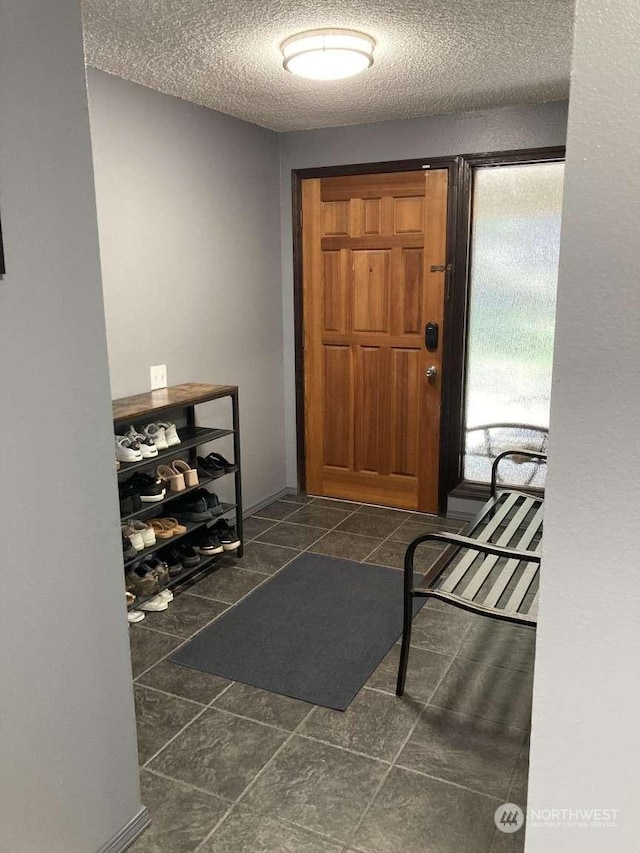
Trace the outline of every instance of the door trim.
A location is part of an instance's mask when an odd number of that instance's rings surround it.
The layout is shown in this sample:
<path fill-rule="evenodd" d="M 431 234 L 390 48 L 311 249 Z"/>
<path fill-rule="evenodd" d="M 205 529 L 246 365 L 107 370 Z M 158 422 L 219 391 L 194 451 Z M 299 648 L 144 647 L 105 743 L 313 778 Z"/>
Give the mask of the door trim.
<path fill-rule="evenodd" d="M 459 157 L 446 157 L 345 165 L 292 170 L 292 208 L 294 287 L 295 370 L 298 488 L 305 492 L 306 482 L 304 375 L 303 322 L 302 213 L 302 181 L 306 179 L 365 174 L 376 174 L 419 170 L 425 167 L 448 170 L 447 254 L 445 263 L 453 265 L 455 254 L 455 226 L 457 219 L 457 206 L 458 192 L 457 181 Z M 443 371 L 440 442 L 439 483 L 439 511 L 445 511 L 448 483 L 443 482 L 443 466 L 444 450 L 449 437 L 448 412 L 450 396 L 447 392 L 450 373 L 449 362 L 450 347 L 451 306 L 454 295 L 450 292 L 451 299 L 445 301 L 445 332 L 443 340 Z M 453 291 L 453 276 L 451 272 L 448 277 L 450 290 Z"/>
<path fill-rule="evenodd" d="M 464 374 L 466 355 L 466 322 L 468 303 L 467 277 L 470 240 L 470 216 L 472 173 L 474 167 L 559 160 L 565 160 L 565 146 L 544 148 L 512 150 L 442 157 L 341 165 L 292 170 L 292 213 L 295 361 L 296 425 L 298 489 L 306 491 L 304 367 L 303 334 L 302 205 L 301 183 L 304 179 L 390 172 L 415 171 L 427 166 L 432 169 L 446 168 L 448 172 L 447 250 L 446 263 L 452 265 L 448 278 L 448 297 L 445 301 L 443 346 L 439 481 L 439 512 L 446 512 L 447 496 L 462 480 L 462 459 L 464 412 Z"/>

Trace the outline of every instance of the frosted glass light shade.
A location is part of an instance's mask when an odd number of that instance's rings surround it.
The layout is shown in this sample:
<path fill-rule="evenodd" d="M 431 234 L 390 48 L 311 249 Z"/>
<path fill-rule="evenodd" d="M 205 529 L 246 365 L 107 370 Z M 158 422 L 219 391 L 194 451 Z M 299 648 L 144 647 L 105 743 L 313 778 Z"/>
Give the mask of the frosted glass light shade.
<path fill-rule="evenodd" d="M 305 32 L 291 37 L 284 42 L 281 48 L 284 59 L 284 68 L 295 75 L 315 80 L 336 80 L 353 76 L 365 70 L 373 64 L 373 51 L 376 43 L 369 35 L 355 31 L 336 29 L 326 29 Z"/>

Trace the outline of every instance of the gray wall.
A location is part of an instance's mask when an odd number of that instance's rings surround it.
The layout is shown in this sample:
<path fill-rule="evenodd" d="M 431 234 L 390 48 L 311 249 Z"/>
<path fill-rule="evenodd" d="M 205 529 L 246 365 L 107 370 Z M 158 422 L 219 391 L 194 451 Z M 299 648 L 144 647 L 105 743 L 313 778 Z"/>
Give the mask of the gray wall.
<path fill-rule="evenodd" d="M 0 203 L 8 272 L 0 278 L 0 387 L 2 391 L 0 462 L 3 495 L 1 551 L 2 591 L 0 598 L 0 851 L 11 853 L 94 853 L 128 823 L 140 809 L 131 680 L 114 468 L 106 346 L 79 4 L 73 0 L 3 0 L 0 11 Z"/>
<path fill-rule="evenodd" d="M 293 291 L 291 201 L 291 170 L 306 167 L 456 155 L 466 153 L 563 145 L 565 141 L 567 106 L 566 101 L 538 105 L 508 108 L 453 115 L 443 115 L 418 119 L 281 134 L 280 140 L 281 166 L 282 268 L 284 333 L 285 420 L 287 451 L 287 484 L 294 486 L 297 480 L 295 414 Z"/>
<path fill-rule="evenodd" d="M 578 0 L 577 8 L 561 246 L 550 426 L 553 437 L 547 483 L 540 614 L 534 689 L 533 728 L 529 806 L 535 808 L 618 808 L 617 828 L 577 829 L 528 825 L 527 853 L 628 853 L 640 850 L 640 815 L 638 808 L 639 701 L 640 571 L 637 512 L 640 505 L 640 241 L 640 163 L 636 154 L 640 132 L 640 93 L 637 50 L 640 37 L 640 7 L 636 0 L 616 0 L 604 9 L 600 0 Z"/>
<path fill-rule="evenodd" d="M 89 68 L 89 98 L 112 396 L 138 393 L 149 388 L 149 365 L 167 363 L 169 384 L 193 381 L 238 384 L 240 392 L 245 503 L 249 505 L 281 489 L 285 484 L 281 306 L 278 136 L 270 131 Z M 201 417 L 219 422 L 223 407 L 211 407 Z"/>

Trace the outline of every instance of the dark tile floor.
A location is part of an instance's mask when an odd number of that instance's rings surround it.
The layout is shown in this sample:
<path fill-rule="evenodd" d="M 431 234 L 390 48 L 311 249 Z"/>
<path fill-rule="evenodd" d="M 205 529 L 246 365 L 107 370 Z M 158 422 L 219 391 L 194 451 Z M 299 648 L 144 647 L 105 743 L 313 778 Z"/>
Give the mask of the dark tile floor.
<path fill-rule="evenodd" d="M 401 569 L 406 543 L 426 529 L 460 529 L 461 524 L 412 513 L 324 499 L 290 496 L 271 504 L 246 521 L 244 559 L 225 558 L 222 567 L 178 596 L 165 613 L 151 613 L 130 631 L 138 730 L 142 796 L 154 822 L 131 849 L 136 853 L 463 853 L 517 853 L 524 848 L 523 834 L 506 835 L 495 830 L 493 815 L 499 804 L 510 801 L 525 807 L 534 641 L 533 630 L 494 622 L 432 601 L 415 618 L 406 695 L 401 700 L 394 695 L 399 646 L 394 646 L 344 714 L 172 664 L 166 659 L 175 649 L 305 550 Z M 437 548 L 424 548 L 419 567 L 427 567 L 438 554 Z"/>

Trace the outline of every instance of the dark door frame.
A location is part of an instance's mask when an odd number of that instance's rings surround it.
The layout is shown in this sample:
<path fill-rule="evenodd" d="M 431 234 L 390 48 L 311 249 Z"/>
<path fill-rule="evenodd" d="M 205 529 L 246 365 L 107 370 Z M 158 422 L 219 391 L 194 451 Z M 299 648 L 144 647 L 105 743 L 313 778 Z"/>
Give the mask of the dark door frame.
<path fill-rule="evenodd" d="M 442 168 L 448 169 L 447 273 L 444 317 L 440 460 L 439 469 L 439 510 L 445 512 L 449 493 L 461 483 L 464 412 L 464 373 L 466 353 L 467 276 L 471 233 L 470 228 L 471 194 L 473 170 L 476 166 L 502 165 L 564 159 L 564 148 L 546 148 L 441 157 L 342 165 L 292 170 L 292 199 L 296 410 L 298 488 L 305 492 L 306 479 L 304 385 L 302 233 L 302 203 L 301 184 L 304 179 Z"/>

